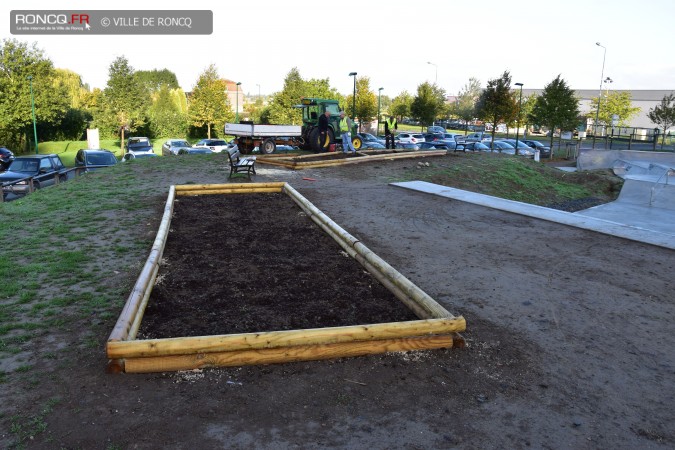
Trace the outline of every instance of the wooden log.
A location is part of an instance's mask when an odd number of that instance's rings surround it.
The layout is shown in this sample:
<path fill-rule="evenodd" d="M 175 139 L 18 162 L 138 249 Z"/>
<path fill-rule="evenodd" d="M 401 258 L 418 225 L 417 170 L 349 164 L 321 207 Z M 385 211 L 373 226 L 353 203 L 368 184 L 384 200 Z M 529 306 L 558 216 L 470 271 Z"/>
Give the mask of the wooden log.
<path fill-rule="evenodd" d="M 153 272 L 151 276 L 152 283 L 145 289 L 145 293 L 140 303 L 138 311 L 135 316 L 131 326 L 128 334 L 127 339 L 133 340 L 135 339 L 143 317 L 150 296 L 154 285 L 159 268 L 159 264 L 156 264 L 153 269 Z"/>
<path fill-rule="evenodd" d="M 449 312 L 421 289 L 397 271 L 368 248 L 357 239 L 344 230 L 299 193 L 291 186 L 287 184 L 284 189 L 307 214 L 314 215 L 322 222 L 336 235 L 347 243 L 373 267 L 419 305 L 424 310 L 427 312 L 426 317 L 420 318 L 433 318 L 454 317 Z"/>
<path fill-rule="evenodd" d="M 196 184 L 176 185 L 175 187 L 176 193 L 183 191 L 205 190 L 222 189 L 220 188 L 229 189 L 243 189 L 247 190 L 253 188 L 283 187 L 286 182 L 264 182 L 262 183 L 233 183 L 211 184 Z"/>
<path fill-rule="evenodd" d="M 437 319 L 362 325 L 295 330 L 189 337 L 183 337 L 147 340 L 111 342 L 107 344 L 107 354 L 109 358 L 129 358 L 178 355 L 196 353 L 205 353 L 285 347 L 300 345 L 317 345 L 368 340 L 376 340 L 446 334 L 465 330 L 466 323 L 463 317 L 450 319 Z"/>
<path fill-rule="evenodd" d="M 158 265 L 162 255 L 168 234 L 171 218 L 173 211 L 173 204 L 175 196 L 175 187 L 171 185 L 165 206 L 163 217 L 150 253 L 133 289 L 128 298 L 115 326 L 107 340 L 112 341 L 123 340 L 127 338 L 138 313 L 143 298 L 154 282 L 153 274 L 156 275 L 155 267 Z"/>
<path fill-rule="evenodd" d="M 185 190 L 177 192 L 177 196 L 189 196 L 202 195 L 225 194 L 241 194 L 264 193 L 275 193 L 282 192 L 282 187 L 270 187 L 268 188 L 262 188 L 240 189 L 224 189 L 224 188 L 208 190 L 195 190 L 193 191 Z"/>
<path fill-rule="evenodd" d="M 267 349 L 245 350 L 188 355 L 163 356 L 143 358 L 129 358 L 125 360 L 124 368 L 127 373 L 143 373 L 188 370 L 217 367 L 282 363 L 360 356 L 372 354 L 430 349 L 451 348 L 453 344 L 453 336 L 431 336 L 419 338 L 408 338 L 315 345 L 307 345 Z"/>

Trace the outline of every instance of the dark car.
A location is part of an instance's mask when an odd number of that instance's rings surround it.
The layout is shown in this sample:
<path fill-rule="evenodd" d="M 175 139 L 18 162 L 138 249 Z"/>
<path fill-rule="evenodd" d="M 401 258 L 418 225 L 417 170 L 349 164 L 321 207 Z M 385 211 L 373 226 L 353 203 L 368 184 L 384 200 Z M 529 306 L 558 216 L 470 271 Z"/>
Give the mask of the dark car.
<path fill-rule="evenodd" d="M 103 149 L 84 149 L 78 151 L 75 158 L 75 164 L 79 167 L 86 167 L 85 172 L 105 167 L 113 166 L 118 162 L 115 156 L 111 151 Z"/>
<path fill-rule="evenodd" d="M 465 152 L 468 151 L 490 151 L 490 148 L 488 146 L 481 142 L 465 142 L 467 143 L 460 144 Z"/>
<path fill-rule="evenodd" d="M 9 149 L 2 147 L 0 147 L 0 171 L 5 170 L 10 164 L 14 159 L 14 154 Z"/>
<path fill-rule="evenodd" d="M 133 137 L 128 139 L 127 144 L 127 152 L 135 154 L 144 153 L 154 153 L 153 147 L 151 141 L 146 137 Z"/>
<path fill-rule="evenodd" d="M 539 150 L 541 158 L 546 158 L 550 157 L 551 153 L 551 150 L 549 146 L 546 146 L 540 142 L 535 140 L 523 140 L 521 141 L 530 147 L 535 150 Z"/>
<path fill-rule="evenodd" d="M 33 177 L 33 187 L 37 189 L 56 183 L 55 178 L 59 176 L 59 180 L 65 180 L 66 176 L 65 171 L 66 169 L 58 155 L 53 154 L 47 155 L 37 155 L 16 157 L 9 166 L 7 170 L 0 174 L 0 183 L 14 182 L 26 178 Z M 7 186 L 3 186 L 3 197 L 10 193 L 20 195 L 28 194 L 30 190 L 28 179 Z"/>
<path fill-rule="evenodd" d="M 445 138 L 444 133 L 428 133 L 424 134 L 424 138 L 425 142 L 439 142 L 444 140 Z"/>
<path fill-rule="evenodd" d="M 421 150 L 450 150 L 449 146 L 445 142 L 441 141 L 438 141 L 434 142 L 424 142 L 418 145 Z"/>
<path fill-rule="evenodd" d="M 214 152 L 208 148 L 198 147 L 196 148 L 183 148 L 179 149 L 177 154 L 180 155 L 207 154 L 213 154 Z"/>

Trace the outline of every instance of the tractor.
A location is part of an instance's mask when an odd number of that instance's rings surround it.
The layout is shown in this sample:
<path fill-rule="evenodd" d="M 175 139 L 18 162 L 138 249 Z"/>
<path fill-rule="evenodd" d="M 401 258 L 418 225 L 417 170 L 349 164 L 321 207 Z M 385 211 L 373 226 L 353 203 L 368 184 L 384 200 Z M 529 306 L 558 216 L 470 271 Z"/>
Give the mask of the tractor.
<path fill-rule="evenodd" d="M 315 98 L 303 98 L 300 105 L 297 106 L 302 109 L 302 137 L 304 141 L 303 149 L 317 152 L 329 150 L 329 145 L 335 143 L 341 143 L 341 134 L 339 130 L 340 114 L 340 109 L 338 101 L 334 100 Z M 327 134 L 325 142 L 320 142 L 318 124 L 320 115 L 325 113 L 327 109 L 331 114 L 329 121 Z M 358 126 L 353 122 L 351 133 L 353 146 L 358 151 L 363 145 L 362 139 L 358 135 Z"/>

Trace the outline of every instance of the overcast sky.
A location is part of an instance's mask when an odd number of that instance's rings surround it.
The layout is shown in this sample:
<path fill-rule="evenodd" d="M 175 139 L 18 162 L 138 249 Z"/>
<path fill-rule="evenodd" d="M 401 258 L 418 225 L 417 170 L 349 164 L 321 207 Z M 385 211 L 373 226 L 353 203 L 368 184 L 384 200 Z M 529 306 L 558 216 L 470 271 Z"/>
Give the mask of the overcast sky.
<path fill-rule="evenodd" d="M 437 82 L 449 94 L 456 94 L 471 76 L 478 78 L 484 87 L 488 78 L 496 78 L 505 70 L 511 71 L 513 82 L 523 82 L 525 88 L 541 88 L 559 74 L 575 89 L 596 89 L 600 86 L 603 51 L 596 41 L 607 47 L 604 75 L 613 79 L 612 89 L 675 89 L 675 0 L 614 1 L 592 0 L 543 1 L 539 0 L 486 0 L 478 1 L 420 0 L 415 1 L 315 0 L 180 1 L 144 2 L 121 0 L 114 1 L 5 0 L 5 17 L 0 28 L 1 37 L 36 43 L 57 66 L 75 71 L 92 87 L 105 88 L 110 63 L 118 56 L 125 55 L 136 70 L 168 69 L 176 73 L 182 88 L 187 91 L 193 88 L 199 75 L 209 64 L 214 63 L 222 77 L 241 82 L 243 92 L 269 94 L 282 89 L 284 77 L 292 67 L 297 67 L 304 78 L 330 78 L 330 84 L 346 95 L 352 88 L 351 71 L 370 78 L 372 88 L 384 87 L 383 94 L 394 96 L 405 90 L 412 94 L 423 81 Z M 214 34 L 198 36 L 12 36 L 9 31 L 10 13 L 13 9 L 51 10 L 56 9 L 114 9 L 120 11 L 138 9 L 196 9 L 213 11 Z"/>

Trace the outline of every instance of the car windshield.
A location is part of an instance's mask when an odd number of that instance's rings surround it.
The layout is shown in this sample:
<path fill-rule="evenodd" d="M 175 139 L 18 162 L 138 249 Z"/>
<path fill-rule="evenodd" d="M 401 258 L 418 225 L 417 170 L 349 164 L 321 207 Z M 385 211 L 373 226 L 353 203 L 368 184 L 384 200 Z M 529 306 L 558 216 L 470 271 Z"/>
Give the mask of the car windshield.
<path fill-rule="evenodd" d="M 87 165 L 111 165 L 116 163 L 117 161 L 113 154 L 105 153 L 95 153 L 93 154 L 88 154 L 86 160 Z"/>
<path fill-rule="evenodd" d="M 22 172 L 33 173 L 38 171 L 38 161 L 34 159 L 16 159 L 10 164 L 9 170 L 17 172 Z"/>
<path fill-rule="evenodd" d="M 176 147 L 188 147 L 190 146 L 188 142 L 186 141 L 172 141 L 170 144 L 171 146 Z"/>

